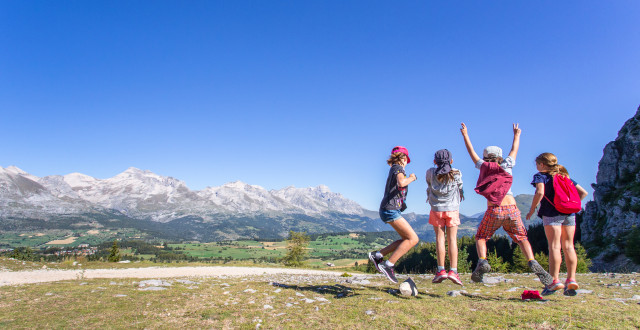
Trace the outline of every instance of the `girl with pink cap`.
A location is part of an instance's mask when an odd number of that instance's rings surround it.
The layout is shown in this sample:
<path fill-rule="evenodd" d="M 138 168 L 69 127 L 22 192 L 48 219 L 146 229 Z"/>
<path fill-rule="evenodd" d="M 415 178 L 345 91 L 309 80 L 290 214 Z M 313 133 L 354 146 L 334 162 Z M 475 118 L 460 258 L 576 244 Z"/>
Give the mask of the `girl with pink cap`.
<path fill-rule="evenodd" d="M 401 239 L 395 241 L 388 246 L 380 250 L 369 253 L 369 258 L 373 263 L 378 271 L 386 275 L 388 279 L 394 283 L 398 282 L 395 275 L 394 265 L 397 260 L 405 254 L 414 246 L 418 243 L 418 236 L 408 222 L 402 217 L 401 212 L 407 208 L 405 201 L 409 184 L 417 180 L 413 172 L 410 176 L 406 177 L 405 167 L 410 161 L 408 150 L 404 147 L 398 146 L 392 149 L 391 155 L 387 161 L 387 165 L 391 166 L 386 183 L 384 195 L 380 206 L 379 213 L 382 221 L 391 225 L 396 232 L 400 235 Z M 391 254 L 387 261 L 383 261 L 383 256 Z"/>

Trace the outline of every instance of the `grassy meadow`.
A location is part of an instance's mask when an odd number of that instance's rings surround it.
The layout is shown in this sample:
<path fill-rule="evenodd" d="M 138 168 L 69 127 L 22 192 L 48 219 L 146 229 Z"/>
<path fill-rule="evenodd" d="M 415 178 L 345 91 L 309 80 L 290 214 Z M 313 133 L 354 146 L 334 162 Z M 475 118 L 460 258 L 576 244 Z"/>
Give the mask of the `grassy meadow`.
<path fill-rule="evenodd" d="M 640 293 L 638 274 L 580 274 L 577 279 L 586 291 L 572 298 L 558 294 L 548 297 L 549 301 L 521 301 L 520 295 L 524 289 L 539 289 L 540 285 L 532 274 L 490 274 L 502 280 L 495 284 L 469 284 L 469 274 L 462 275 L 466 286 L 460 287 L 448 281 L 438 284 L 431 284 L 431 275 L 413 275 L 420 292 L 417 297 L 405 297 L 397 292 L 398 287 L 380 276 L 351 273 L 352 277 L 309 275 L 248 276 L 231 278 L 216 278 L 162 279 L 167 285 L 156 291 L 144 291 L 149 287 L 140 287 L 140 279 L 81 279 L 50 283 L 0 287 L 0 327 L 16 329 L 37 328 L 218 328 L 222 329 L 293 328 L 349 329 L 356 328 L 514 328 L 550 329 L 555 328 L 640 328 L 639 300 L 632 299 Z M 452 297 L 448 292 L 462 290 L 460 296 Z"/>

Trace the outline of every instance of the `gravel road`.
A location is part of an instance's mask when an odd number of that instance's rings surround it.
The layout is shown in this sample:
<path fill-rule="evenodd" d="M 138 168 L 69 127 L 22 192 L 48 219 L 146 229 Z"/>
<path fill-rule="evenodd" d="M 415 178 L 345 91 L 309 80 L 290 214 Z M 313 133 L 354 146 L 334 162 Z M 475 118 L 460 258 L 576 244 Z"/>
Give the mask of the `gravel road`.
<path fill-rule="evenodd" d="M 35 283 L 50 282 L 69 280 L 103 278 L 163 278 L 186 277 L 215 277 L 232 276 L 237 277 L 259 275 L 319 275 L 340 276 L 340 272 L 303 269 L 277 268 L 211 266 L 209 267 L 154 267 L 142 268 L 108 269 L 68 270 L 49 270 L 45 269 L 30 271 L 0 271 L 0 286 Z"/>

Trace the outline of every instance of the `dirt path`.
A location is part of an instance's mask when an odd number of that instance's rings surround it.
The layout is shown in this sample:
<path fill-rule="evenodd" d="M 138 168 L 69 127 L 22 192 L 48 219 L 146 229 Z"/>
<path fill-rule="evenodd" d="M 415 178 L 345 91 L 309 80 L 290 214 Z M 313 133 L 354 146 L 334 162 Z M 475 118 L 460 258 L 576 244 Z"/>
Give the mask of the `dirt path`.
<path fill-rule="evenodd" d="M 240 267 L 211 266 L 209 267 L 155 267 L 143 268 L 109 269 L 69 270 L 46 270 L 24 271 L 10 272 L 12 271 L 0 271 L 0 286 L 35 283 L 100 278 L 161 278 L 184 277 L 211 277 L 234 276 L 271 275 L 279 274 L 292 275 L 331 275 L 338 276 L 342 273 L 337 272 L 302 269 L 276 268 Z"/>

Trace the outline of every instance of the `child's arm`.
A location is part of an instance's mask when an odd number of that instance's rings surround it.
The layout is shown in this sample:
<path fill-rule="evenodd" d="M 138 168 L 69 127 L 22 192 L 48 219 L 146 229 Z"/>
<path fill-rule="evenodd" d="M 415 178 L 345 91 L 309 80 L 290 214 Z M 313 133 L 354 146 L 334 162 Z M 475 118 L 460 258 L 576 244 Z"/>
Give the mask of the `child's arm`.
<path fill-rule="evenodd" d="M 463 123 L 461 123 L 461 128 L 460 130 L 463 136 L 466 148 L 474 164 L 476 164 L 480 158 L 476 153 L 474 150 L 469 137 L 466 125 Z"/>
<path fill-rule="evenodd" d="M 464 199 L 464 195 L 463 186 L 462 176 L 461 172 L 459 172 L 458 181 L 458 186 L 461 201 L 465 200 Z"/>
<path fill-rule="evenodd" d="M 544 197 L 544 192 L 545 184 L 541 182 L 537 183 L 536 184 L 536 190 L 531 206 L 529 213 L 526 216 L 526 220 L 530 220 L 530 219 L 535 212 L 536 209 L 538 205 Z"/>
<path fill-rule="evenodd" d="M 588 193 L 584 188 L 579 185 L 576 185 L 576 188 L 578 192 L 580 199 L 583 200 L 588 194 Z"/>
<path fill-rule="evenodd" d="M 515 123 L 513 126 L 514 137 L 512 147 L 508 157 L 510 157 L 515 161 L 518 152 L 520 140 L 521 129 L 519 129 L 519 124 Z"/>
<path fill-rule="evenodd" d="M 417 177 L 413 173 L 408 177 L 407 177 L 402 173 L 398 173 L 397 176 L 397 181 L 399 186 L 401 187 L 405 187 L 409 185 L 412 182 L 417 180 Z"/>

